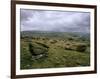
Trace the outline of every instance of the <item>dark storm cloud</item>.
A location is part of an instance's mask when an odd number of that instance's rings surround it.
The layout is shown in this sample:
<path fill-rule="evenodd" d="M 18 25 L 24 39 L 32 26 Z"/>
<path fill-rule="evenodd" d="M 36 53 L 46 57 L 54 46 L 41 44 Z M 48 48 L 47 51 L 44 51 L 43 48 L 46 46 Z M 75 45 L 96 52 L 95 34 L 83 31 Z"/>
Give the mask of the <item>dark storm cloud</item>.
<path fill-rule="evenodd" d="M 52 31 L 67 32 L 89 32 L 90 30 L 90 13 L 82 12 L 73 12 L 65 11 L 67 12 L 57 11 L 51 11 L 35 10 L 29 10 L 21 9 L 21 16 L 20 14 L 21 22 L 21 31 L 30 30 L 45 31 Z"/>

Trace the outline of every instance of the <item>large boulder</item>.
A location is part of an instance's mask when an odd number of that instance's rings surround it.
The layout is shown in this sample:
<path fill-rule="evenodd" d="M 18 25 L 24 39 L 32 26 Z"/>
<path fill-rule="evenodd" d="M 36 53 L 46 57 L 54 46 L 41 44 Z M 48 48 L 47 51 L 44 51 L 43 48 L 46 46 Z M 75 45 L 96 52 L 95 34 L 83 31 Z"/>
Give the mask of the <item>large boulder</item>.
<path fill-rule="evenodd" d="M 48 48 L 45 47 L 39 44 L 34 43 L 36 44 L 29 43 L 29 50 L 32 55 L 33 58 L 38 58 L 36 59 L 41 58 L 47 56 L 48 55 L 47 51 L 48 53 Z"/>
<path fill-rule="evenodd" d="M 76 49 L 76 50 L 80 52 L 84 52 L 87 48 L 87 46 L 83 44 L 81 44 L 77 46 Z"/>

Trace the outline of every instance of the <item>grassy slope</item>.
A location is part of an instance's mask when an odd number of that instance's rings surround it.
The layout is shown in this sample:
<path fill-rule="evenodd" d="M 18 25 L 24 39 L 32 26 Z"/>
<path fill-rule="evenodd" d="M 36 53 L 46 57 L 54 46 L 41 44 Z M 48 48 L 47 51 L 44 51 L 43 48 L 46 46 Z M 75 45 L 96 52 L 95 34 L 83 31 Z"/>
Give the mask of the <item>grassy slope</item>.
<path fill-rule="evenodd" d="M 53 40 L 52 38 L 48 40 L 44 40 L 38 39 L 39 40 L 33 39 L 32 40 L 33 43 L 38 42 L 43 43 L 49 46 L 48 53 L 48 57 L 43 58 L 36 60 L 32 60 L 32 57 L 29 51 L 28 45 L 28 41 L 27 40 L 29 39 L 22 39 L 21 42 L 21 69 L 25 69 L 38 68 L 46 68 L 61 67 L 70 67 L 85 66 L 89 66 L 90 64 L 90 54 L 85 52 L 80 52 L 73 50 L 68 50 L 66 49 L 65 51 L 64 46 L 65 48 L 66 44 L 68 44 L 72 45 L 72 47 L 70 46 L 71 48 L 75 48 L 74 44 L 75 45 L 77 45 L 79 43 L 84 43 L 81 41 L 82 42 L 78 41 L 73 41 L 75 40 L 69 41 L 71 40 L 67 41 L 64 41 L 56 39 L 58 41 L 55 43 L 51 43 L 51 42 Z"/>

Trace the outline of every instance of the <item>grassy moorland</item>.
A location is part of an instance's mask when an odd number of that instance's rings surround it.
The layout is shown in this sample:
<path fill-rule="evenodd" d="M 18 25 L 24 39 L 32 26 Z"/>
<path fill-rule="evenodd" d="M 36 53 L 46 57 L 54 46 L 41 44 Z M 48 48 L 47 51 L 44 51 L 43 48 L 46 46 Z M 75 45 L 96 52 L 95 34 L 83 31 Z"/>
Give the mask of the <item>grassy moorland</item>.
<path fill-rule="evenodd" d="M 21 69 L 28 69 L 45 68 L 50 68 L 67 67 L 74 67 L 89 66 L 90 64 L 90 40 L 89 36 L 91 36 L 87 33 L 81 33 L 73 32 L 75 33 L 61 32 L 45 32 L 39 31 L 41 32 L 37 31 L 22 31 L 21 34 L 21 63 L 20 61 L 21 65 Z"/>

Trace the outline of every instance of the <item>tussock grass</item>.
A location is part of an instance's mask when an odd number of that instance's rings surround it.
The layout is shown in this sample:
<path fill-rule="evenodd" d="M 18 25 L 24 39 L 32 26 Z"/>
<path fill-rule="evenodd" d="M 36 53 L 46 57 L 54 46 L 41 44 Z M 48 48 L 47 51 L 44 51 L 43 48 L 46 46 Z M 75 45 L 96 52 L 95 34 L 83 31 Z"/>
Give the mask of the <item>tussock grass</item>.
<path fill-rule="evenodd" d="M 89 66 L 90 64 L 90 58 L 89 41 L 84 42 L 82 41 L 76 41 L 76 37 L 74 41 L 74 37 L 73 36 L 73 40 L 65 39 L 52 38 L 43 37 L 35 38 L 35 37 L 30 39 L 30 37 L 28 40 L 28 36 L 27 39 L 24 37 L 21 39 L 21 69 L 32 69 L 36 68 L 34 69 L 39 68 L 51 68 L 66 67 L 74 67 Z M 33 49 L 39 52 L 43 51 L 42 48 L 46 49 L 47 51 L 47 57 L 42 57 L 34 60 L 33 61 L 32 56 L 29 50 L 29 45 L 30 41 L 29 40 L 31 40 L 31 42 L 34 46 L 35 47 Z M 83 44 L 87 47 L 83 48 L 85 49 L 80 51 L 77 49 L 81 49 Z M 41 49 L 42 50 L 37 50 L 35 49 L 36 47 L 40 47 Z M 79 48 L 77 47 L 80 46 Z"/>

